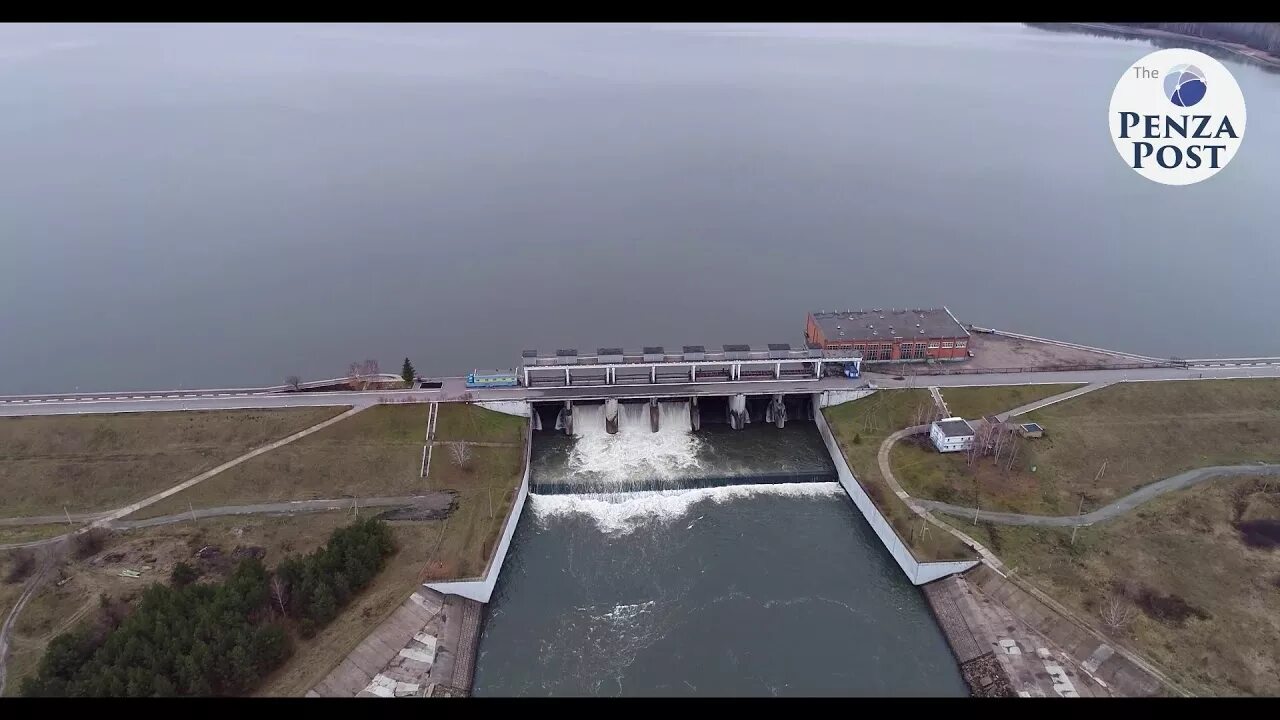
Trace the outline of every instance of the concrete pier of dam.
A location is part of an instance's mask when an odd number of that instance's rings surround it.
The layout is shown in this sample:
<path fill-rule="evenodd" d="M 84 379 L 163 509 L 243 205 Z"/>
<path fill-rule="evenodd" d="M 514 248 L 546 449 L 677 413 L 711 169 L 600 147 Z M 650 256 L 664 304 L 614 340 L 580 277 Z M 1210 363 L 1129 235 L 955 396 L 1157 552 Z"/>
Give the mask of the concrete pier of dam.
<path fill-rule="evenodd" d="M 676 422 L 685 430 L 698 431 L 706 420 L 723 423 L 736 430 L 740 430 L 753 423 L 767 423 L 783 429 L 790 419 L 812 420 L 816 408 L 829 401 L 829 394 L 806 390 L 760 394 L 736 393 L 725 395 L 701 395 L 684 397 L 668 395 L 660 397 L 644 396 L 637 387 L 633 396 L 545 402 L 531 401 L 527 405 L 534 429 L 553 428 L 567 435 L 583 430 L 579 422 L 601 423 L 609 435 L 618 434 L 623 422 L 637 423 L 634 413 L 642 406 L 646 425 L 651 432 L 659 432 L 665 424 Z M 590 415 L 575 410 L 599 408 L 598 417 L 594 410 Z M 867 391 L 853 391 L 850 398 L 864 395 Z M 669 409 L 677 406 L 681 409 L 674 413 Z"/>

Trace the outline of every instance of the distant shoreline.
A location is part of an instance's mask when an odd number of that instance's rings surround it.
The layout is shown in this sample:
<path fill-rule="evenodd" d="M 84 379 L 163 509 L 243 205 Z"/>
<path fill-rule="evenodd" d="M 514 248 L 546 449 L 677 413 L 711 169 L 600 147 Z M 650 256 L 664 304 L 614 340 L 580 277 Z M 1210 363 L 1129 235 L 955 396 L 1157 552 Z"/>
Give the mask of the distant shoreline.
<path fill-rule="evenodd" d="M 1212 38 L 1141 27 L 1103 23 L 1070 22 L 1062 25 L 1116 33 L 1139 38 L 1154 38 L 1170 40 L 1189 41 L 1200 44 L 1213 46 L 1233 53 L 1276 70 L 1280 70 L 1280 57 L 1263 50 L 1238 43 Z"/>

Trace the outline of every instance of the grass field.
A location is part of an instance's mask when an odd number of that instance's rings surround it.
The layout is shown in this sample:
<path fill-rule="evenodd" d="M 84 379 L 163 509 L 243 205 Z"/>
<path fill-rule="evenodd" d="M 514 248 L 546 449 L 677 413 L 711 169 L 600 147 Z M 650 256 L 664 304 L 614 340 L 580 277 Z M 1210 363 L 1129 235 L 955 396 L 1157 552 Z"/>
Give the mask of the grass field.
<path fill-rule="evenodd" d="M 940 392 L 952 415 L 968 419 L 974 419 L 1003 412 L 1077 388 L 1080 384 L 1053 384 L 1049 385 L 1021 385 L 942 388 Z"/>
<path fill-rule="evenodd" d="M 1280 692 L 1280 549 L 1249 546 L 1238 524 L 1252 521 L 1272 528 L 1272 543 L 1280 540 L 1280 479 L 1237 478 L 1216 480 L 1151 501 L 1125 516 L 1093 527 L 1080 528 L 1073 546 L 1070 530 L 996 526 L 943 517 L 991 549 L 1013 570 L 1092 622 L 1095 626 L 1159 664 L 1186 688 L 1200 695 L 1275 695 Z M 1129 612 L 1133 619 L 1109 629 L 1102 615 L 1107 607 Z"/>
<path fill-rule="evenodd" d="M 476 442 L 505 442 L 519 445 L 524 442 L 527 419 L 493 411 L 470 404 L 456 403 L 440 403 L 436 425 L 435 441 L 466 440 Z"/>
<path fill-rule="evenodd" d="M 514 444 L 494 446 L 467 446 L 471 456 L 462 464 L 455 461 L 448 442 L 436 445 L 428 478 L 419 477 L 429 404 L 376 406 L 319 432 L 256 458 L 135 514 L 140 518 L 178 513 L 188 508 L 311 498 L 410 494 L 445 488 L 458 494 L 455 509 L 445 520 L 391 523 L 398 546 L 387 567 L 333 623 L 311 640 L 295 639 L 297 650 L 288 663 L 264 682 L 260 695 L 301 695 L 328 672 L 423 581 L 475 577 L 483 573 L 517 489 L 523 468 L 525 420 L 480 409 L 446 412 L 443 404 L 436 431 L 447 428 L 451 439 Z M 48 584 L 21 615 L 10 669 L 19 676 L 31 671 L 50 638 L 94 610 L 98 592 L 126 594 L 154 580 L 166 578 L 175 561 L 185 559 L 205 544 L 259 546 L 268 550 L 265 560 L 270 567 L 288 553 L 306 552 L 322 544 L 333 529 L 351 521 L 344 511 L 281 517 L 247 516 L 211 519 L 112 534 L 107 552 L 126 553 L 109 567 L 93 567 L 82 561 L 70 561 L 63 572 L 74 577 L 61 588 Z M 142 579 L 132 580 L 118 576 L 119 569 L 146 567 Z M 16 678 L 8 693 L 16 692 Z"/>
<path fill-rule="evenodd" d="M 260 446 L 316 424 L 347 410 L 343 407 L 314 408 L 70 415 L 0 418 L 0 513 L 7 517 L 40 515 L 102 510 L 115 508 L 187 479 Z"/>
<path fill-rule="evenodd" d="M 483 573 L 508 511 L 515 497 L 523 470 L 525 438 L 527 419 L 503 414 L 473 406 L 453 403 L 440 405 L 428 485 L 431 490 L 452 490 L 458 494 L 458 504 L 433 548 L 427 570 L 427 577 L 432 580 L 477 577 Z M 459 465 L 451 444 L 446 441 L 455 441 L 511 443 L 504 446 L 467 446 L 470 458 Z"/>
<path fill-rule="evenodd" d="M 135 513 L 130 519 L 155 517 L 178 513 L 192 506 L 197 508 L 279 501 L 332 498 L 413 495 L 426 488 L 425 481 L 420 477 L 422 453 L 429 404 L 407 404 L 403 405 L 380 405 L 366 410 L 310 436 L 255 458 Z"/>
<path fill-rule="evenodd" d="M 452 442 L 438 442 L 433 449 L 428 478 L 420 478 L 423 445 L 429 408 L 427 404 L 376 406 L 320 432 L 245 463 L 134 514 L 135 519 L 180 513 L 190 506 L 201 507 L 350 496 L 362 497 L 411 495 L 431 490 L 454 490 L 458 503 L 422 560 L 431 579 L 471 578 L 482 573 L 523 472 L 525 419 L 470 406 L 440 404 L 436 438 L 447 437 Z M 470 457 L 461 466 L 454 458 L 451 443 L 459 439 L 471 442 L 512 442 L 501 446 L 466 446 Z"/>
<path fill-rule="evenodd" d="M 1195 467 L 1280 461 L 1280 379 L 1120 383 L 1025 415 L 1045 428 L 1046 437 L 1019 443 L 1019 452 L 1011 468 L 996 468 L 990 460 L 980 460 L 973 469 L 966 467 L 963 452 L 943 455 L 905 441 L 892 451 L 895 474 L 908 492 L 921 497 L 968 505 L 978 501 L 983 508 L 1052 515 L 1072 514 L 1082 507 L 1085 513 L 1115 500 L 1144 485 Z"/>
<path fill-rule="evenodd" d="M 933 404 L 928 390 L 883 390 L 861 399 L 824 409 L 825 416 L 850 468 L 864 489 L 917 559 L 921 561 L 964 559 L 973 558 L 973 550 L 946 532 L 930 532 L 918 538 L 913 531 L 921 521 L 892 491 L 879 471 L 877 453 L 881 442 L 894 431 L 911 425 L 916 409 L 923 403 Z"/>
<path fill-rule="evenodd" d="M 0 544 L 16 543 L 44 539 L 61 535 L 71 532 L 80 527 L 83 523 L 76 523 L 69 525 L 65 523 L 12 526 L 0 526 Z"/>

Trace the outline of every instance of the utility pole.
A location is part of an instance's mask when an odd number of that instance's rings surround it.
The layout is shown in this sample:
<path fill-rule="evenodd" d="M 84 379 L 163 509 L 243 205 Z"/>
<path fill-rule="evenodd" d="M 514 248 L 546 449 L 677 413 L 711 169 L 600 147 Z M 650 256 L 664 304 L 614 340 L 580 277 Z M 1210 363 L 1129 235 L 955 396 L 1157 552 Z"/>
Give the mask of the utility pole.
<path fill-rule="evenodd" d="M 73 524 L 70 517 L 69 512 L 66 505 L 64 505 L 64 512 L 66 515 L 67 520 L 67 524 L 70 526 Z"/>
<path fill-rule="evenodd" d="M 189 501 L 189 510 L 193 524 L 197 524 L 197 520 L 194 511 L 192 502 Z"/>

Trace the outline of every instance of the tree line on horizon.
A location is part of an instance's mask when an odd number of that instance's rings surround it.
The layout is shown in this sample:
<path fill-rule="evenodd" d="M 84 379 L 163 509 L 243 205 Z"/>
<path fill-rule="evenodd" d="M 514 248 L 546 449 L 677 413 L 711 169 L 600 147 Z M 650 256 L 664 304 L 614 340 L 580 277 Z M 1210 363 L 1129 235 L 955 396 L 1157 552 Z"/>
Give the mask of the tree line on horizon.
<path fill-rule="evenodd" d="M 1154 29 L 1202 38 L 1235 43 L 1243 45 L 1275 55 L 1280 55 L 1280 23 L 1216 22 L 1165 22 L 1161 23 L 1112 23 L 1119 26 L 1124 26 Z"/>

